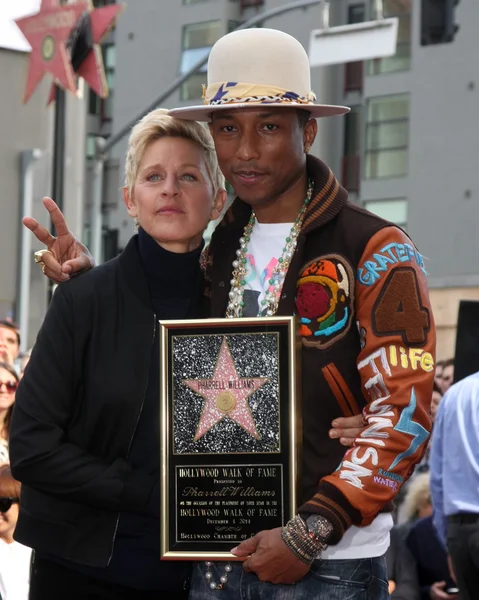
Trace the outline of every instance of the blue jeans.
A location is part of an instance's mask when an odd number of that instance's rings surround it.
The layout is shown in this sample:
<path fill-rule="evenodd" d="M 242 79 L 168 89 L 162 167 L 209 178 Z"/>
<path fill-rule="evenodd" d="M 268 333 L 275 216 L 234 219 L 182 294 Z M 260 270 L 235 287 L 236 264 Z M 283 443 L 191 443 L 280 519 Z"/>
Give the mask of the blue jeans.
<path fill-rule="evenodd" d="M 376 558 L 315 561 L 308 574 L 299 582 L 294 585 L 283 585 L 263 583 L 252 573 L 244 573 L 241 563 L 232 563 L 232 571 L 228 575 L 228 581 L 221 591 L 210 589 L 209 584 L 205 578 L 206 568 L 204 563 L 198 563 L 193 569 L 189 600 L 389 600 L 387 570 L 385 556 Z M 218 582 L 224 571 L 224 563 L 214 563 L 212 568 L 213 580 Z"/>

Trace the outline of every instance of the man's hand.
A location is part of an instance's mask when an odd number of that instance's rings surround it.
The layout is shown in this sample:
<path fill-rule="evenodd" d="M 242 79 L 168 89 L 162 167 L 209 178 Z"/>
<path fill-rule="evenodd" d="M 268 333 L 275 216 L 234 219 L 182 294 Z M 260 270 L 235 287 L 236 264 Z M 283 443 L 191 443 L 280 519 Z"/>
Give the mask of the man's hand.
<path fill-rule="evenodd" d="M 330 438 L 337 439 L 339 438 L 340 443 L 345 446 L 352 446 L 355 439 L 365 427 L 362 414 L 361 414 L 350 417 L 342 417 L 335 419 L 332 423 L 332 428 L 329 432 Z"/>
<path fill-rule="evenodd" d="M 299 582 L 308 572 L 311 567 L 296 558 L 283 542 L 281 535 L 282 528 L 262 531 L 253 537 L 243 542 L 231 551 L 235 556 L 246 559 L 243 564 L 245 572 L 254 572 L 260 581 L 269 582 L 276 584 L 293 584 Z"/>
<path fill-rule="evenodd" d="M 58 237 L 52 236 L 46 228 L 42 226 L 32 217 L 23 217 L 22 224 L 31 231 L 42 244 L 49 250 L 42 255 L 42 261 L 45 266 L 44 274 L 55 282 L 60 283 L 69 279 L 71 275 L 90 269 L 94 266 L 94 259 L 85 246 L 79 242 L 68 228 L 62 213 L 56 204 L 51 198 L 45 197 L 42 202 L 49 213 Z"/>
<path fill-rule="evenodd" d="M 430 596 L 431 600 L 455 600 L 459 597 L 455 594 L 449 594 L 445 591 L 446 585 L 445 580 L 440 582 L 436 582 L 431 586 L 430 591 Z"/>
<path fill-rule="evenodd" d="M 396 584 L 394 580 L 388 580 L 388 590 L 390 595 L 394 592 L 396 588 Z"/>

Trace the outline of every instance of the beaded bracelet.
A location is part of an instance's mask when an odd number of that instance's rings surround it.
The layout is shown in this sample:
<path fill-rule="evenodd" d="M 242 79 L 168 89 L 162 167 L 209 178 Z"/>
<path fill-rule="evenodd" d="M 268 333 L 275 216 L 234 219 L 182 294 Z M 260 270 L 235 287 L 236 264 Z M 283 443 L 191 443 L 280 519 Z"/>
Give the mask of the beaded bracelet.
<path fill-rule="evenodd" d="M 310 534 L 307 525 L 299 515 L 295 515 L 286 525 L 283 529 L 281 534 L 283 541 L 296 558 L 309 565 L 316 559 L 318 554 L 327 546 L 320 542 L 316 536 Z"/>

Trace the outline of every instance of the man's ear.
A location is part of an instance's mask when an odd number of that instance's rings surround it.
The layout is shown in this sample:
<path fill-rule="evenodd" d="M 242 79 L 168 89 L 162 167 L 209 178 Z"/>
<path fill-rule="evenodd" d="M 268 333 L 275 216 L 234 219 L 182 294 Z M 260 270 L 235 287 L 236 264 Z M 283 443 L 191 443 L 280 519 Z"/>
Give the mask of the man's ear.
<path fill-rule="evenodd" d="M 317 120 L 313 118 L 308 121 L 304 127 L 303 136 L 303 142 L 305 148 L 311 148 L 315 140 L 317 133 L 318 129 Z"/>
<path fill-rule="evenodd" d="M 224 208 L 227 198 L 227 193 L 225 189 L 220 189 L 217 193 L 214 202 L 213 207 L 210 214 L 210 220 L 215 220 L 219 218 Z"/>
<path fill-rule="evenodd" d="M 126 208 L 128 213 L 131 217 L 136 218 L 138 214 L 136 206 L 134 202 L 133 193 L 131 195 L 127 186 L 123 186 L 123 197 Z"/>

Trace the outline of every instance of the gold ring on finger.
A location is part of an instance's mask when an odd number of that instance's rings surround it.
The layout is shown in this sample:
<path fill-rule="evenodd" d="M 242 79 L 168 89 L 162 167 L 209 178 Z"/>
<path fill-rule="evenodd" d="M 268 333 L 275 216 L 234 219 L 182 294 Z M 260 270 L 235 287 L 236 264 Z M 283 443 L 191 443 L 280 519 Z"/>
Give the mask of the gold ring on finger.
<path fill-rule="evenodd" d="M 43 255 L 46 253 L 51 251 L 47 249 L 42 249 L 35 252 L 34 253 L 34 259 L 35 263 L 43 263 Z"/>
<path fill-rule="evenodd" d="M 40 265 L 43 275 L 45 272 L 46 265 L 42 262 L 41 261 Z"/>

